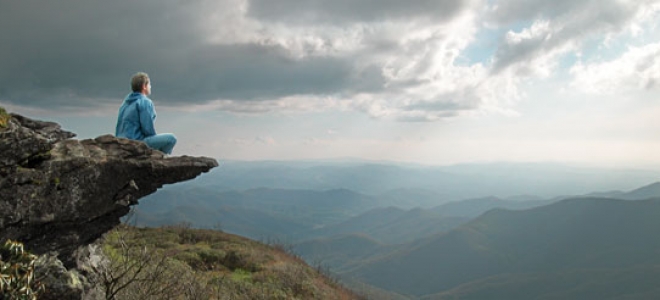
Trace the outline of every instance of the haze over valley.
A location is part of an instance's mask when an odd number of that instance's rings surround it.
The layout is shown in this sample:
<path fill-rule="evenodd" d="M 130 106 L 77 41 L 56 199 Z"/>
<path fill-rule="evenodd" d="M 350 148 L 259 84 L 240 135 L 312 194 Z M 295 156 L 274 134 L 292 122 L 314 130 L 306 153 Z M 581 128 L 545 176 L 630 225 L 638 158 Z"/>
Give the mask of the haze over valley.
<path fill-rule="evenodd" d="M 184 223 L 194 227 L 217 229 L 268 242 L 285 243 L 309 263 L 327 268 L 347 284 L 375 299 L 386 297 L 393 299 L 497 299 L 494 295 L 515 299 L 530 297 L 549 297 L 553 299 L 581 299 L 601 296 L 599 289 L 620 286 L 605 293 L 613 299 L 624 296 L 643 297 L 658 293 L 653 282 L 641 281 L 632 289 L 627 283 L 660 272 L 656 258 L 660 251 L 660 242 L 655 235 L 660 209 L 660 173 L 652 171 L 585 168 L 554 164 L 477 164 L 440 167 L 366 162 L 227 162 L 219 169 L 198 180 L 172 188 L 166 187 L 142 201 L 131 221 L 140 226 L 158 226 Z"/>

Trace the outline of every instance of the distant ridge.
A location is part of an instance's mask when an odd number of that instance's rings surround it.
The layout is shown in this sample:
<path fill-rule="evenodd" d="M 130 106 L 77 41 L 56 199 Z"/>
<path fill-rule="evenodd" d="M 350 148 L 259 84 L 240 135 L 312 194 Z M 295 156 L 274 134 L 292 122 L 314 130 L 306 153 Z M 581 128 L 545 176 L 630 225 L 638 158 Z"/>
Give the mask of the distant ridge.
<path fill-rule="evenodd" d="M 492 210 L 469 223 L 445 234 L 439 235 L 418 246 L 363 265 L 347 274 L 375 286 L 386 287 L 398 293 L 421 296 L 447 292 L 462 285 L 472 284 L 471 289 L 506 295 L 514 290 L 526 289 L 530 291 L 527 298 L 504 297 L 503 299 L 532 299 L 542 297 L 546 291 L 530 288 L 522 274 L 534 273 L 559 279 L 578 270 L 585 272 L 608 269 L 614 277 L 600 278 L 594 286 L 621 286 L 621 298 L 627 291 L 623 288 L 631 277 L 640 279 L 639 293 L 652 291 L 655 287 L 643 284 L 643 275 L 654 272 L 644 266 L 660 265 L 660 199 L 631 201 L 603 198 L 577 198 L 564 200 L 550 205 L 522 211 Z M 506 284 L 489 285 L 487 278 L 509 274 Z M 582 295 L 593 295 L 598 291 L 581 290 Z M 566 294 L 566 299 L 600 299 L 575 297 Z M 654 298 L 660 297 L 660 293 L 656 293 Z M 446 294 L 447 299 L 454 299 Z"/>
<path fill-rule="evenodd" d="M 474 218 L 492 209 L 497 208 L 517 210 L 527 209 L 546 205 L 556 201 L 554 200 L 529 200 L 525 201 L 511 200 L 504 200 L 497 197 L 486 197 L 480 198 L 468 199 L 460 201 L 450 202 L 433 208 L 432 211 L 442 215 L 458 217 Z"/>
<path fill-rule="evenodd" d="M 546 198 L 564 195 L 575 195 L 611 189 L 627 189 L 640 186 L 645 183 L 656 181 L 660 178 L 660 171 L 652 170 L 612 169 L 579 167 L 555 163 L 482 163 L 441 166 L 425 166 L 388 162 L 380 162 L 353 160 L 331 162 L 327 161 L 258 161 L 248 162 L 224 161 L 222 172 L 213 172 L 195 181 L 195 185 L 203 185 L 212 187 L 216 190 L 244 190 L 265 187 L 279 189 L 303 189 L 322 190 L 340 188 L 345 188 L 368 195 L 384 195 L 399 189 L 428 191 L 438 194 L 436 205 L 443 202 L 494 195 L 503 198 L 515 195 L 529 194 Z"/>
<path fill-rule="evenodd" d="M 651 184 L 631 191 L 622 195 L 623 199 L 632 200 L 640 200 L 653 198 L 660 197 L 660 182 L 656 182 Z"/>
<path fill-rule="evenodd" d="M 602 197 L 618 199 L 631 200 L 643 200 L 660 197 L 660 182 L 656 182 L 651 184 L 643 186 L 627 192 L 619 191 L 599 192 L 591 193 L 584 196 L 598 197 Z M 565 198 L 571 198 L 570 196 Z"/>
<path fill-rule="evenodd" d="M 418 209 L 404 210 L 393 207 L 388 207 L 384 208 L 377 208 L 364 213 L 340 223 L 328 226 L 307 232 L 306 235 L 312 237 L 330 237 L 336 235 L 340 235 L 356 233 L 366 234 L 384 244 L 398 244 L 411 242 L 417 239 L 424 238 L 442 232 L 447 231 L 467 222 L 469 219 L 465 217 L 445 216 L 429 210 Z"/>

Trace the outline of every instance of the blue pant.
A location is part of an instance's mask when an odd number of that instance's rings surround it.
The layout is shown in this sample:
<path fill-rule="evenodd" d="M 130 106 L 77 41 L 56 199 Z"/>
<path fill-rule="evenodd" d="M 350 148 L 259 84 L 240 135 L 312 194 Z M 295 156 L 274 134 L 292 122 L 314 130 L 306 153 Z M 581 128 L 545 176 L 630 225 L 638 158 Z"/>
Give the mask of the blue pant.
<path fill-rule="evenodd" d="M 150 148 L 158 150 L 163 152 L 167 154 L 171 154 L 174 147 L 177 141 L 176 137 L 170 133 L 165 133 L 161 134 L 157 134 L 153 136 L 148 137 L 143 140 Z"/>

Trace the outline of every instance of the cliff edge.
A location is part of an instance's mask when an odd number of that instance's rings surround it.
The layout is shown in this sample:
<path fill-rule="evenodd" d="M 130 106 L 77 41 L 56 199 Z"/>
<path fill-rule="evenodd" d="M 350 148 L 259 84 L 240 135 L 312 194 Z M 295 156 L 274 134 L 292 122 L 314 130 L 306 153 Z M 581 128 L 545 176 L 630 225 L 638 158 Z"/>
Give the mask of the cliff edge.
<path fill-rule="evenodd" d="M 88 247 L 105 233 L 119 224 L 121 219 L 140 198 L 152 193 L 164 185 L 192 179 L 218 165 L 215 159 L 204 157 L 168 157 L 158 151 L 148 148 L 144 143 L 105 135 L 93 139 L 75 140 L 75 134 L 61 129 L 60 124 L 35 120 L 15 114 L 5 114 L 0 125 L 0 242 L 10 239 L 23 242 L 28 250 L 44 257 L 43 261 L 55 262 L 60 272 L 74 272 L 73 280 L 69 280 L 75 291 L 63 291 L 59 296 L 55 294 L 57 289 L 52 287 L 46 298 L 59 299 L 80 299 L 80 295 L 70 296 L 88 289 L 94 284 L 84 274 L 91 269 L 84 265 L 94 261 L 93 247 Z"/>

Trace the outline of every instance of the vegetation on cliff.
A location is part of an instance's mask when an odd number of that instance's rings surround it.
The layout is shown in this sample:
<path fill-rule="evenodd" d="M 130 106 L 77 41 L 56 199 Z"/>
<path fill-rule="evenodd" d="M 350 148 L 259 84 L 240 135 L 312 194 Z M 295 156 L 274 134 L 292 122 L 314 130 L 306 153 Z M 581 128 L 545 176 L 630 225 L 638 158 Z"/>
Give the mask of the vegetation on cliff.
<path fill-rule="evenodd" d="M 8 122 L 11 117 L 10 116 L 3 107 L 0 107 L 0 129 L 8 127 L 7 126 Z"/>
<path fill-rule="evenodd" d="M 43 290 L 43 286 L 35 279 L 35 264 L 37 256 L 25 251 L 23 243 L 10 240 L 6 240 L 0 247 L 0 299 L 24 299 L 28 300 L 37 299 L 38 294 Z"/>
<path fill-rule="evenodd" d="M 361 298 L 341 286 L 334 280 L 326 276 L 319 270 L 306 265 L 300 258 L 290 254 L 285 247 L 276 245 L 270 246 L 241 237 L 217 231 L 192 229 L 187 226 L 172 226 L 157 228 L 140 228 L 122 225 L 106 235 L 103 244 L 103 250 L 110 260 L 109 267 L 103 274 L 107 299 L 359 299 Z"/>

